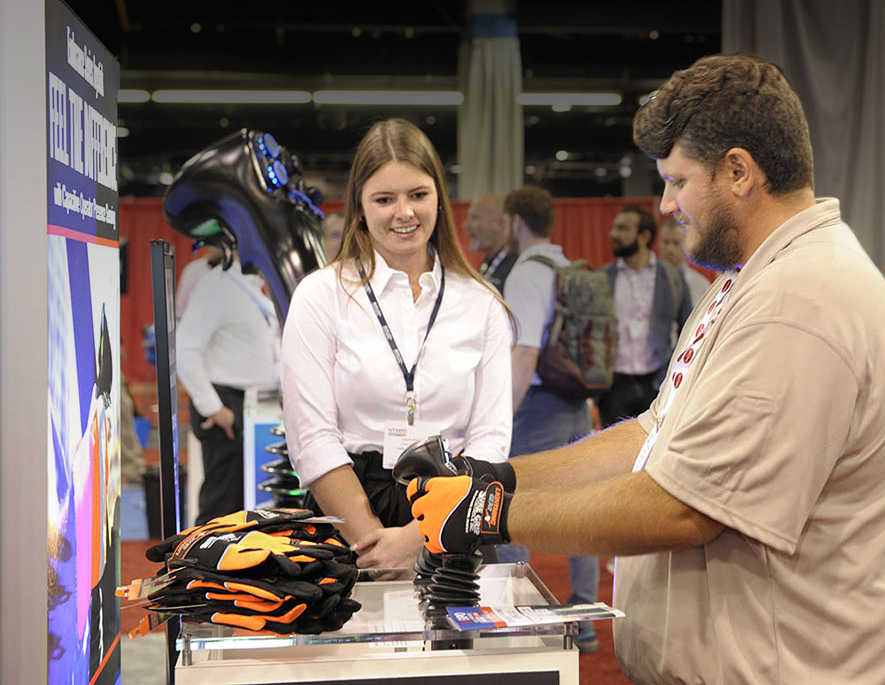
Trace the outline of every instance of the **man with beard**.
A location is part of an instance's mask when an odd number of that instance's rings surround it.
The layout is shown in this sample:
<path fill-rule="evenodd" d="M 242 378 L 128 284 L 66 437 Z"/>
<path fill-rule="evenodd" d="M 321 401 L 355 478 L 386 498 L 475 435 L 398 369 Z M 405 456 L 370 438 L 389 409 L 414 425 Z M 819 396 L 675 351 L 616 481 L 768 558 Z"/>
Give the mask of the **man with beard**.
<path fill-rule="evenodd" d="M 660 208 L 685 226 L 687 251 L 693 260 L 721 271 L 685 326 L 659 394 L 648 411 L 571 446 L 494 465 L 462 458 L 471 475 L 411 482 L 412 511 L 431 551 L 460 552 L 480 542 L 506 541 L 553 553 L 617 555 L 614 605 L 627 614 L 613 623 L 616 654 L 628 678 L 635 684 L 811 683 L 881 685 L 885 678 L 885 392 L 885 279 L 841 218 L 838 200 L 814 198 L 811 141 L 800 101 L 778 67 L 749 55 L 716 55 L 674 74 L 634 117 L 634 142 L 653 159 L 665 185 Z M 492 517 L 478 532 L 464 529 L 464 512 L 479 494 Z"/>
<path fill-rule="evenodd" d="M 503 213 L 504 198 L 500 195 L 488 194 L 475 199 L 469 206 L 467 219 L 464 224 L 464 229 L 470 238 L 469 250 L 484 252 L 484 259 L 479 268 L 479 273 L 503 295 L 504 283 L 517 259 L 517 253 L 510 248 L 511 235 L 508 217 Z"/>
<path fill-rule="evenodd" d="M 614 369 L 613 385 L 598 401 L 601 423 L 607 427 L 625 418 L 636 416 L 647 409 L 653 400 L 663 380 L 667 364 L 673 351 L 671 334 L 675 326 L 677 335 L 691 312 L 692 305 L 684 279 L 679 271 L 665 261 L 656 259 L 652 248 L 656 232 L 656 225 L 652 216 L 642 208 L 630 204 L 615 217 L 610 235 L 616 260 L 605 267 L 610 279 L 619 334 Z"/>

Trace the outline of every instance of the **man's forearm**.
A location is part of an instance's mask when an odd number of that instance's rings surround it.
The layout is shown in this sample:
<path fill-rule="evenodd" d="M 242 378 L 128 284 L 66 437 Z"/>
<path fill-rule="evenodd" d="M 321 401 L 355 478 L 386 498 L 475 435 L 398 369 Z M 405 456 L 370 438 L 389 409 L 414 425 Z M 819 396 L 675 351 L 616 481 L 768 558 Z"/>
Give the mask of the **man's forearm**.
<path fill-rule="evenodd" d="M 583 555 L 620 556 L 699 546 L 714 539 L 723 529 L 722 525 L 680 502 L 655 483 L 647 473 L 641 471 L 620 476 L 581 487 L 548 491 L 517 491 L 510 504 L 507 521 L 508 532 L 514 544 L 540 551 Z"/>
<path fill-rule="evenodd" d="M 541 489 L 557 489 L 578 487 L 616 476 L 630 473 L 636 458 L 647 436 L 637 420 L 633 419 L 614 426 L 563 448 L 515 458 L 509 461 L 516 474 L 517 492 Z"/>

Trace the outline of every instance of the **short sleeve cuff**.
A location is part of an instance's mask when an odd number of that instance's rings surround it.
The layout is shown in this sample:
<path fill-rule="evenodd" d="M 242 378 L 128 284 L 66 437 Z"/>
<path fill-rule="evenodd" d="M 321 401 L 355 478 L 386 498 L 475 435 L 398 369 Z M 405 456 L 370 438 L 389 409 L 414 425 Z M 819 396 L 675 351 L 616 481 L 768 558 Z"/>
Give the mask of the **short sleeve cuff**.
<path fill-rule="evenodd" d="M 637 418 L 639 424 L 646 433 L 647 434 L 651 433 L 655 425 L 656 420 L 653 411 L 650 409 L 642 413 Z"/>
<path fill-rule="evenodd" d="M 765 545 L 786 554 L 794 554 L 798 545 L 798 540 L 792 539 L 780 532 L 750 519 L 734 507 L 730 507 L 726 504 L 735 494 L 723 490 L 706 483 L 703 492 L 686 484 L 687 477 L 682 477 L 667 467 L 666 460 L 649 464 L 645 472 L 662 488 L 684 504 L 715 520 L 721 524 Z"/>

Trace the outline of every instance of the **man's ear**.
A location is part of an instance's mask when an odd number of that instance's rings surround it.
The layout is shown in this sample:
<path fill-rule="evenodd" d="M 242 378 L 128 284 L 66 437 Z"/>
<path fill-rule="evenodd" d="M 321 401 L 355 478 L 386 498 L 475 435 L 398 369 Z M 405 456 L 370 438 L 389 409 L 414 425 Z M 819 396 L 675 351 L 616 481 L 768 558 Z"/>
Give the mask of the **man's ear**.
<path fill-rule="evenodd" d="M 499 217 L 499 224 L 501 228 L 503 234 L 509 237 L 512 235 L 511 216 L 505 213 L 501 213 Z"/>
<path fill-rule="evenodd" d="M 739 197 L 745 197 L 754 187 L 763 185 L 765 181 L 764 174 L 748 151 L 743 148 L 735 147 L 728 150 L 723 157 L 720 170 L 726 177 L 733 194 Z"/>

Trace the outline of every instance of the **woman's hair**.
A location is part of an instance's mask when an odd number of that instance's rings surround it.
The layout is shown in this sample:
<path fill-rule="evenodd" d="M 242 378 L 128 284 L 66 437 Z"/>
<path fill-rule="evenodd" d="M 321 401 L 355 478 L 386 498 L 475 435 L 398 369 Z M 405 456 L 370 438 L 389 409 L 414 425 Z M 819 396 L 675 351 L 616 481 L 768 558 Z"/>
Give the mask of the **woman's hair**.
<path fill-rule="evenodd" d="M 700 59 L 689 68 L 675 73 L 670 79 L 637 113 L 634 119 L 633 136 L 635 144 L 649 156 L 658 159 L 667 158 L 677 140 L 681 142 L 687 155 L 703 163 L 713 171 L 728 150 L 737 147 L 747 150 L 765 174 L 772 194 L 781 194 L 813 186 L 813 160 L 808 127 L 799 99 L 778 67 L 753 56 L 737 54 L 711 56 Z"/>
<path fill-rule="evenodd" d="M 436 189 L 439 202 L 436 225 L 429 239 L 445 269 L 471 278 L 483 285 L 503 304 L 501 297 L 466 261 L 456 239 L 455 224 L 446 189 L 444 170 L 439 155 L 426 135 L 416 126 L 403 119 L 395 118 L 376 122 L 368 131 L 357 148 L 351 168 L 345 193 L 345 223 L 341 248 L 332 263 L 360 262 L 365 267 L 367 279 L 371 279 L 375 268 L 374 248 L 363 217 L 361 198 L 363 188 L 368 179 L 385 164 L 392 161 L 410 163 L 431 177 Z M 343 271 L 339 269 L 338 274 L 341 280 Z"/>

